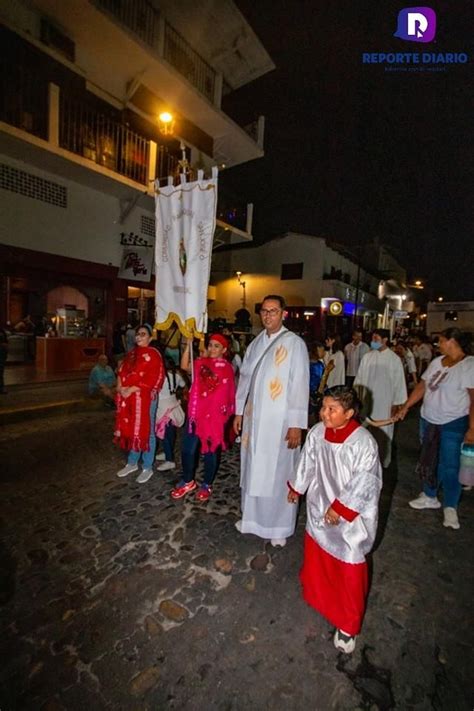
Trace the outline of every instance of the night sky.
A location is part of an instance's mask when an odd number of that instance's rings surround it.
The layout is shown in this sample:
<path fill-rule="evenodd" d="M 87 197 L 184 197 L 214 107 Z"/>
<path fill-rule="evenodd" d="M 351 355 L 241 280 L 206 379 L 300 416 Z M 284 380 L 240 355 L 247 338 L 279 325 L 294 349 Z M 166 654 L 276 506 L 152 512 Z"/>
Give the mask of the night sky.
<path fill-rule="evenodd" d="M 390 248 L 408 270 L 409 281 L 419 278 L 429 281 L 427 295 L 446 299 L 474 299 L 473 248 L 474 183 L 473 86 L 474 49 L 472 41 L 474 2 L 430 2 L 437 14 L 438 28 L 435 42 L 426 45 L 394 38 L 398 11 L 415 3 L 351 0 L 235 0 L 276 64 L 276 70 L 226 97 L 223 108 L 241 123 L 250 122 L 260 113 L 265 115 L 265 157 L 222 173 L 223 182 L 255 205 L 253 237 L 257 243 L 289 230 L 322 236 L 347 245 L 373 242 L 376 237 Z M 383 65 L 362 65 L 362 52 L 466 52 L 469 56 L 469 64 L 447 65 L 444 72 L 386 72 Z"/>

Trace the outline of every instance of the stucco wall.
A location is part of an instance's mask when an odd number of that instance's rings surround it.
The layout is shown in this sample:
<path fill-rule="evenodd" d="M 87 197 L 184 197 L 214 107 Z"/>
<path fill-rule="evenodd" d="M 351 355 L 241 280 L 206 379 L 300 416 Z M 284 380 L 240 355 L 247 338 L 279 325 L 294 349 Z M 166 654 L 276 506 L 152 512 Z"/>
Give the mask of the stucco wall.
<path fill-rule="evenodd" d="M 214 253 L 211 278 L 216 287 L 216 300 L 209 305 L 210 318 L 221 317 L 233 322 L 235 311 L 242 307 L 243 288 L 239 285 L 236 275 L 237 270 L 242 272 L 241 280 L 245 281 L 246 307 L 251 313 L 255 326 L 260 322 L 255 313 L 255 304 L 259 303 L 266 294 L 273 293 L 282 294 L 290 306 L 319 306 L 321 298 L 321 283 L 323 270 L 325 243 L 321 238 L 293 233 L 260 246 Z M 281 265 L 286 264 L 303 262 L 303 279 L 281 280 Z"/>
<path fill-rule="evenodd" d="M 140 234 L 140 219 L 142 214 L 153 215 L 139 206 L 135 207 L 123 226 L 119 224 L 120 206 L 118 198 L 95 190 L 58 176 L 40 170 L 20 161 L 8 157 L 0 156 L 0 160 L 8 165 L 66 187 L 67 191 L 67 207 L 63 208 L 4 189 L 0 190 L 0 202 L 2 217 L 0 223 L 0 243 L 119 267 L 122 253 L 120 238 L 120 232 Z M 151 238 L 141 235 L 150 241 Z"/>

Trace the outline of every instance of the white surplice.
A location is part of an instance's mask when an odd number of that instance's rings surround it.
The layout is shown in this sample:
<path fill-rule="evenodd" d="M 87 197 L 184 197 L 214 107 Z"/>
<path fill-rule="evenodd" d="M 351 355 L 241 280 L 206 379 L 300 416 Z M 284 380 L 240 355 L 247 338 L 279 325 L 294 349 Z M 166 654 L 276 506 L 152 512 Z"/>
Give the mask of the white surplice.
<path fill-rule="evenodd" d="M 388 348 L 383 350 L 371 350 L 362 358 L 354 384 L 364 405 L 364 412 L 374 420 L 390 419 L 392 406 L 401 405 L 407 401 L 407 390 L 403 366 L 399 357 Z M 370 428 L 371 432 L 379 444 L 380 456 L 383 467 L 388 467 L 391 461 L 391 448 L 394 432 L 394 424 L 379 428 Z"/>
<path fill-rule="evenodd" d="M 307 428 L 309 392 L 309 359 L 306 345 L 301 338 L 283 327 L 279 332 L 270 336 L 264 331 L 252 342 L 246 351 L 240 374 L 236 400 L 236 415 L 244 414 L 241 438 L 242 533 L 252 533 L 266 539 L 285 538 L 293 534 L 296 520 L 296 507 L 287 502 L 287 480 L 292 477 L 300 452 L 299 448 L 289 450 L 285 438 L 289 427 Z M 252 374 L 257 367 L 256 376 L 252 379 Z"/>
<path fill-rule="evenodd" d="M 359 427 L 350 434 L 344 442 L 336 443 L 325 440 L 325 426 L 319 422 L 308 433 L 294 479 L 290 482 L 295 491 L 306 496 L 307 518 L 306 529 L 310 536 L 328 553 L 340 561 L 353 564 L 364 562 L 365 556 L 372 548 L 376 534 L 378 515 L 378 502 L 382 484 L 382 473 L 375 440 L 364 427 Z M 329 526 L 324 519 L 325 513 L 335 500 L 358 515 L 350 522 L 341 517 L 338 526 Z"/>

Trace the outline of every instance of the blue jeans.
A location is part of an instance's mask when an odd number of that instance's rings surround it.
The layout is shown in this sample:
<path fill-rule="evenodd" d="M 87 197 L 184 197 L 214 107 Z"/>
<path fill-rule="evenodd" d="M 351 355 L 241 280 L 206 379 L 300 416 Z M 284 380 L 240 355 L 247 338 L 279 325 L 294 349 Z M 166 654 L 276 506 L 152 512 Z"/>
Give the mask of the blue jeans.
<path fill-rule="evenodd" d="M 441 426 L 441 431 L 437 472 L 438 483 L 436 487 L 430 487 L 425 484 L 423 488 L 425 495 L 435 498 L 441 485 L 443 489 L 443 506 L 457 508 L 461 492 L 461 485 L 459 481 L 460 457 L 460 450 L 468 425 L 469 417 L 465 416 L 452 421 Z M 428 422 L 421 417 L 420 422 L 420 437 L 423 438 Z"/>
<path fill-rule="evenodd" d="M 170 420 L 166 426 L 163 440 L 161 440 L 165 456 L 165 460 L 170 462 L 174 462 L 174 448 L 176 437 L 176 427 Z"/>
<path fill-rule="evenodd" d="M 183 473 L 183 480 L 188 483 L 194 479 L 201 447 L 199 437 L 193 433 L 186 432 L 183 438 L 181 454 Z M 204 466 L 204 484 L 211 486 L 217 473 L 219 467 L 221 455 L 221 450 L 219 447 L 215 452 L 211 452 L 203 454 Z"/>
<path fill-rule="evenodd" d="M 127 464 L 136 465 L 139 461 L 141 455 L 142 457 L 142 465 L 144 469 L 151 469 L 153 465 L 154 461 L 156 446 L 155 423 L 157 406 L 158 404 L 158 397 L 151 401 L 149 413 L 150 423 L 149 450 L 144 452 L 130 450 L 128 457 Z"/>

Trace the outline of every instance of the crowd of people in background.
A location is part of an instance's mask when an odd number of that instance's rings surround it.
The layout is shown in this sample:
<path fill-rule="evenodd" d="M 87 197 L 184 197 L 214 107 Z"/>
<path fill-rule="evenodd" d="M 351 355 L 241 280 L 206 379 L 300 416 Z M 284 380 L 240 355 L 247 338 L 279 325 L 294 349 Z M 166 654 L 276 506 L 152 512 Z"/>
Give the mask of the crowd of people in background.
<path fill-rule="evenodd" d="M 328 332 L 323 340 L 309 343 L 284 327 L 285 301 L 276 294 L 264 298 L 260 311 L 263 329 L 256 338 L 235 333 L 227 326 L 211 334 L 205 343 L 182 338 L 174 326 L 155 339 L 149 325 L 117 329 L 113 347 L 116 375 L 103 355 L 90 375 L 89 393 L 117 407 L 115 439 L 127 453 L 127 464 L 116 473 L 121 478 L 138 471 L 137 482 L 145 484 L 155 473 L 175 472 L 179 447 L 181 470 L 169 496 L 176 501 L 194 492 L 196 502 L 206 503 L 213 494 L 222 452 L 238 441 L 241 451 L 241 517 L 235 525 L 240 534 L 253 534 L 281 548 L 295 531 L 298 500 L 306 494 L 308 515 L 301 583 L 305 600 L 336 626 L 335 647 L 351 653 L 362 622 L 368 590 L 366 556 L 374 541 L 377 524 L 377 509 L 384 470 L 391 465 L 394 427 L 414 405 L 422 401 L 420 427 L 421 452 L 416 471 L 422 481 L 422 492 L 408 504 L 415 510 L 443 509 L 443 525 L 454 530 L 460 527 L 457 511 L 462 489 L 474 485 L 474 361 L 468 336 L 455 328 L 445 330 L 434 344 L 428 338 L 376 329 L 369 334 L 356 327 L 345 346 L 339 334 Z M 198 484 L 196 474 L 200 456 L 203 461 L 203 480 Z M 161 450 L 155 459 L 157 441 Z"/>

